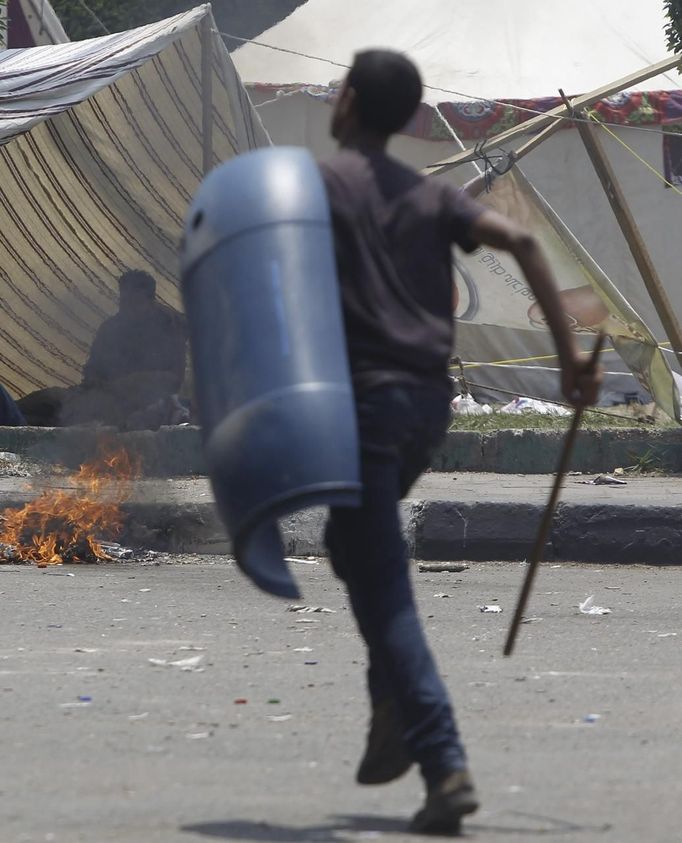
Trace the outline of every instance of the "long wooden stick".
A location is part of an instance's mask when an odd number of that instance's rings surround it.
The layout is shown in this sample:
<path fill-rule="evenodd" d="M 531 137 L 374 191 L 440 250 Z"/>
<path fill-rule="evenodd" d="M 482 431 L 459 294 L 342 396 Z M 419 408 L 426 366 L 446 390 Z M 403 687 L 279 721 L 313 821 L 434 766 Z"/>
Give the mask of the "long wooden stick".
<path fill-rule="evenodd" d="M 565 475 L 567 471 L 575 440 L 582 419 L 583 407 L 579 406 L 575 410 L 572 421 L 564 442 L 555 478 L 547 505 L 544 512 L 532 550 L 528 566 L 513 618 L 508 633 L 504 649 L 504 655 L 509 656 L 513 652 L 516 636 L 524 614 L 551 525 L 554 513 Z M 599 333 L 590 360 L 590 366 L 596 367 L 601 350 L 605 340 L 605 334 Z"/>
<path fill-rule="evenodd" d="M 577 123 L 578 130 L 587 152 L 606 195 L 642 278 L 655 309 L 678 360 L 682 363 L 682 328 L 647 247 L 645 240 L 636 222 L 610 161 L 605 153 L 596 129 L 585 122 Z M 584 113 L 579 111 L 579 116 L 584 118 Z"/>

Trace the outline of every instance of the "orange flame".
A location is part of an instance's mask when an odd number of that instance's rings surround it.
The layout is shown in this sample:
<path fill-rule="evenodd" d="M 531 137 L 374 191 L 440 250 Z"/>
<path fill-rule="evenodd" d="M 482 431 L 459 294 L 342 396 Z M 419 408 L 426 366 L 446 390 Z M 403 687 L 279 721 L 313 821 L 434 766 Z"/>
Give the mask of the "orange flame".
<path fill-rule="evenodd" d="M 3 525 L 0 541 L 6 548 L 5 555 L 13 561 L 36 563 L 40 568 L 70 562 L 92 562 L 110 559 L 99 542 L 118 537 L 123 526 L 123 515 L 120 506 L 130 495 L 129 481 L 140 475 L 140 464 L 123 449 L 115 451 L 102 448 L 99 457 L 91 463 L 80 466 L 80 471 L 69 479 L 70 490 L 47 490 L 19 510 L 7 509 L 0 515 Z"/>

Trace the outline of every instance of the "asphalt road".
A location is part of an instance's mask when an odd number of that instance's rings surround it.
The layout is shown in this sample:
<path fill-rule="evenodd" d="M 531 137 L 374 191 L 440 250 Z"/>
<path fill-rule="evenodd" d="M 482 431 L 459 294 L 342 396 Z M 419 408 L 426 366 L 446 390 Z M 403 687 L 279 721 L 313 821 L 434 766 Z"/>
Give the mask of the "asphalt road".
<path fill-rule="evenodd" d="M 252 589 L 227 560 L 162 557 L 158 566 L 125 563 L 42 572 L 32 568 L 0 568 L 0 746 L 0 842 L 45 841 L 103 843 L 193 843 L 201 841 L 298 841 L 412 840 L 404 826 L 422 799 L 417 772 L 386 788 L 360 788 L 352 777 L 363 744 L 366 718 L 362 651 L 341 591 L 324 563 L 295 565 L 308 605 L 330 608 L 334 613 L 294 613 Z M 414 574 L 418 595 L 434 648 L 452 693 L 484 807 L 464 828 L 479 843 L 544 840 L 571 843 L 666 843 L 682 840 L 682 701 L 682 569 L 544 565 L 528 613 L 538 619 L 523 626 L 515 656 L 505 660 L 500 653 L 522 574 L 519 563 L 475 563 L 463 574 Z M 601 616 L 582 615 L 576 605 L 590 595 L 613 613 Z M 498 603 L 502 614 L 482 614 L 477 606 Z M 191 660 L 184 666 L 153 664 L 150 660 Z"/>

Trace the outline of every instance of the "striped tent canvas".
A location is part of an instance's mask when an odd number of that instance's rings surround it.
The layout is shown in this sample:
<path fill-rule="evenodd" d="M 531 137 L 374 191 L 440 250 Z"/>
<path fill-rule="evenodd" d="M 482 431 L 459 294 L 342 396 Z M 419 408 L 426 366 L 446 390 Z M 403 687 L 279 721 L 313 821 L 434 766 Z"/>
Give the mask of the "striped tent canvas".
<path fill-rule="evenodd" d="M 155 276 L 160 300 L 173 307 L 180 307 L 177 252 L 185 210 L 203 175 L 202 43 L 209 46 L 212 65 L 212 164 L 269 142 L 213 22 L 209 5 L 184 14 L 127 32 L 79 42 L 0 52 L 0 293 L 3 329 L 0 333 L 0 380 L 17 396 L 48 386 L 63 386 L 79 382 L 83 364 L 96 329 L 117 307 L 117 279 L 125 268 L 145 269 Z"/>

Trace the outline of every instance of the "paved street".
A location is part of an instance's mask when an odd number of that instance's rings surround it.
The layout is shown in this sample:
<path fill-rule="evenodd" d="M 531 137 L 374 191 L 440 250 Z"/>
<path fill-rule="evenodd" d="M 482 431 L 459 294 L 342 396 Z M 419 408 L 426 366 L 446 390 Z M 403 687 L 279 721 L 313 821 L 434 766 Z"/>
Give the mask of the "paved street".
<path fill-rule="evenodd" d="M 127 563 L 53 570 L 0 567 L 0 743 L 0 842 L 197 843 L 203 841 L 299 841 L 412 840 L 404 825 L 422 799 L 417 773 L 378 790 L 356 787 L 352 776 L 363 745 L 366 715 L 363 681 L 363 655 L 341 592 L 325 563 L 294 565 L 309 606 L 327 607 L 335 613 L 295 613 L 252 589 L 228 560 L 161 556 L 156 566 Z M 478 843 L 544 840 L 571 843 L 667 843 L 681 839 L 682 765 L 680 758 L 682 663 L 682 569 L 546 564 L 540 572 L 528 615 L 537 619 L 523 626 L 515 655 L 505 660 L 500 651 L 524 570 L 519 564 L 486 562 L 460 574 L 414 574 L 420 603 L 436 653 L 455 700 L 484 804 L 464 829 Z M 577 604 L 590 595 L 613 613 L 601 616 L 580 615 Z M 482 614 L 477 606 L 498 602 L 503 614 Z"/>

